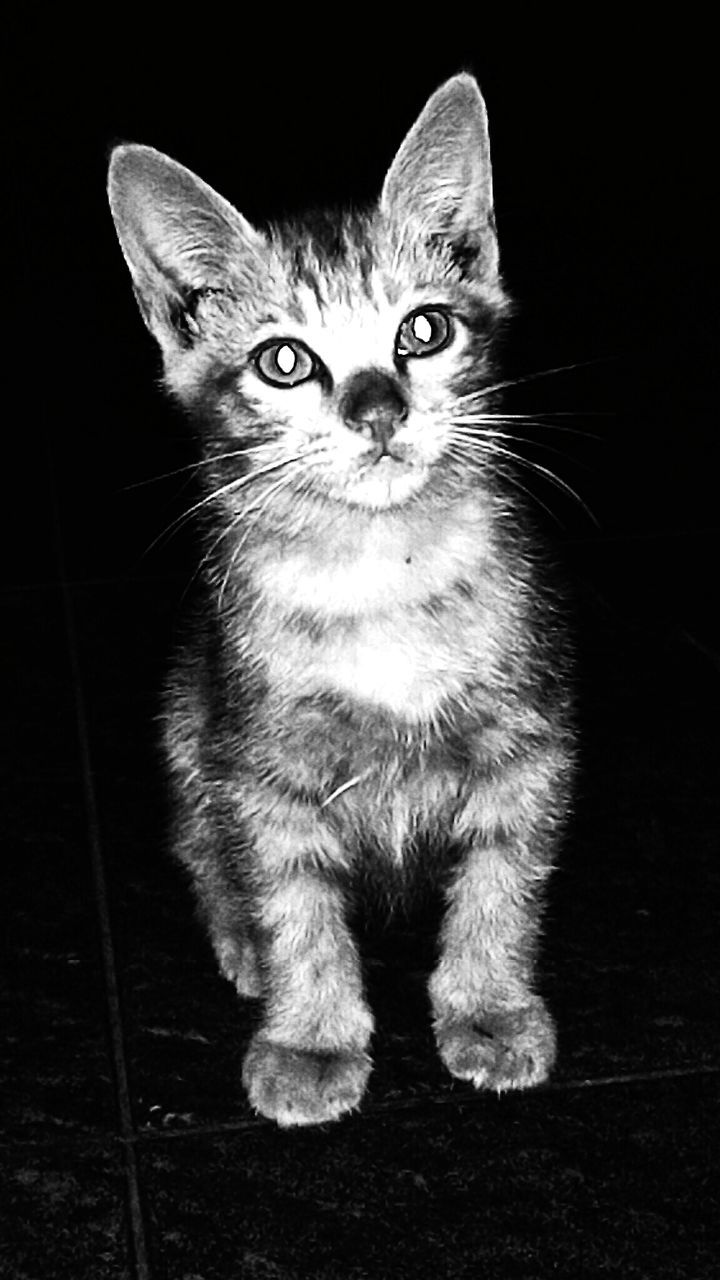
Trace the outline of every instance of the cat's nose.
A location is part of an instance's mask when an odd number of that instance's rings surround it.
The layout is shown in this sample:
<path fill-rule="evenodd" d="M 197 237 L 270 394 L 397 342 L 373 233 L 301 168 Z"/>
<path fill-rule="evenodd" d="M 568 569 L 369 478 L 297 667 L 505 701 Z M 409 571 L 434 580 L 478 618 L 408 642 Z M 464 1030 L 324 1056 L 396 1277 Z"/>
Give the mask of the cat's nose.
<path fill-rule="evenodd" d="M 350 378 L 341 395 L 339 409 L 342 419 L 348 427 L 379 443 L 384 443 L 391 438 L 408 415 L 408 405 L 400 384 L 389 374 L 379 369 L 365 369 L 357 372 Z"/>

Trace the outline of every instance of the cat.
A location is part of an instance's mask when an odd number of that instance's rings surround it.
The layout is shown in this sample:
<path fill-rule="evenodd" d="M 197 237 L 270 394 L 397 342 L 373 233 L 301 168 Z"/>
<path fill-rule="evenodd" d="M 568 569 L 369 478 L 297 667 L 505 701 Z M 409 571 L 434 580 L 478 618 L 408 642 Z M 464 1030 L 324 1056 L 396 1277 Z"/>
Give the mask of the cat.
<path fill-rule="evenodd" d="M 262 1015 L 244 1059 L 242 1078 L 252 1108 L 283 1127 L 328 1122 L 359 1106 L 370 1074 L 373 1025 L 348 914 L 368 874 L 411 891 L 422 840 L 428 842 L 444 913 L 429 991 L 437 1049 L 452 1076 L 498 1092 L 545 1081 L 555 1057 L 555 1026 L 533 979 L 543 891 L 571 803 L 574 749 L 569 662 L 560 610 L 544 580 L 543 553 L 515 500 L 495 404 L 493 346 L 510 308 L 499 272 L 486 111 L 475 77 L 462 72 L 432 94 L 389 167 L 378 204 L 369 213 L 322 214 L 259 230 L 188 169 L 146 145 L 122 144 L 112 151 L 108 187 L 112 214 L 143 318 L 162 350 L 165 385 L 194 421 L 202 455 L 197 516 L 205 518 L 201 600 L 169 683 L 163 721 L 173 805 L 176 854 L 189 870 L 220 970 L 242 997 L 260 998 Z"/>

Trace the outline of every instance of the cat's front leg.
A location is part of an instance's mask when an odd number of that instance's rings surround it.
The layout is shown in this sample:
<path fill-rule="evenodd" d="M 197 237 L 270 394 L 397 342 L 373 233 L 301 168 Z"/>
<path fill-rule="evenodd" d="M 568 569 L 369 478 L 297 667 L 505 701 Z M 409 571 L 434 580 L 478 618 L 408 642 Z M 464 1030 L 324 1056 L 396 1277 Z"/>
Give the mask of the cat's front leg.
<path fill-rule="evenodd" d="M 371 1068 L 368 1047 L 373 1028 L 372 1016 L 363 996 L 359 956 L 346 922 L 344 897 L 332 867 L 334 852 L 318 829 L 310 841 L 306 814 L 302 832 L 276 828 L 271 822 L 258 837 L 258 859 L 265 869 L 265 882 L 256 904 L 266 1005 L 262 1023 L 252 1040 L 243 1065 L 243 1081 L 253 1108 L 282 1126 L 315 1124 L 335 1119 L 360 1104 Z M 285 848 L 304 837 L 306 853 L 283 856 Z"/>
<path fill-rule="evenodd" d="M 503 821 L 497 811 L 497 798 L 484 795 L 470 804 L 455 825 L 468 850 L 447 891 L 447 910 L 441 933 L 440 961 L 429 983 L 436 1039 L 441 1058 L 454 1076 L 471 1081 L 477 1087 L 501 1091 L 530 1087 L 546 1080 L 557 1052 L 554 1023 L 542 999 L 533 990 L 533 964 L 540 919 L 540 891 L 550 868 L 543 846 L 549 842 L 547 824 L 542 836 L 528 821 L 517 821 L 519 805 L 511 806 Z"/>

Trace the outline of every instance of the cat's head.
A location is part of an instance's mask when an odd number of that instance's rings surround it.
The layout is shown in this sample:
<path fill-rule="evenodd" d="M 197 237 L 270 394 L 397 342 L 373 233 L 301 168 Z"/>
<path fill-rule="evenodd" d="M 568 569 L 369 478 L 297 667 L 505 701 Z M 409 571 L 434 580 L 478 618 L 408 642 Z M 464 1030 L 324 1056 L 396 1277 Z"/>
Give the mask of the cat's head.
<path fill-rule="evenodd" d="M 108 183 L 112 213 L 143 317 L 161 347 L 167 388 L 213 427 L 213 445 L 247 447 L 260 489 L 276 484 L 375 509 L 403 504 L 446 469 L 458 470 L 456 424 L 459 406 L 479 406 L 488 377 L 491 337 L 507 305 L 499 277 L 486 112 L 475 79 L 462 73 L 434 92 L 391 163 L 377 207 L 365 215 L 319 216 L 260 231 L 193 173 L 150 147 L 122 144 L 112 154 Z"/>

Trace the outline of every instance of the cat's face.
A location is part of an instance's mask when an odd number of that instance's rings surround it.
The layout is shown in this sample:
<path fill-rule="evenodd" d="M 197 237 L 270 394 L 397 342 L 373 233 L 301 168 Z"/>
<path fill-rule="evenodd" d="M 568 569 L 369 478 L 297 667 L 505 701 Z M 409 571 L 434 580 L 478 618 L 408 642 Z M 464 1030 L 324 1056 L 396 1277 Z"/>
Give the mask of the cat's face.
<path fill-rule="evenodd" d="M 352 505 L 378 509 L 401 505 L 421 490 L 438 468 L 453 466 L 454 424 L 464 399 L 476 403 L 486 370 L 491 313 L 451 270 L 444 274 L 428 256 L 424 268 L 428 283 L 420 287 L 410 282 L 407 264 L 397 260 L 379 222 L 357 220 L 340 228 L 332 263 L 309 241 L 276 242 L 268 248 L 267 273 L 261 289 L 263 314 L 212 294 L 195 313 L 207 334 L 207 382 L 210 397 L 218 362 L 227 373 L 214 417 L 223 423 L 223 447 L 248 440 L 256 448 L 253 465 L 278 468 L 268 472 L 282 491 L 285 484 Z M 197 360 L 194 380 L 204 380 Z"/>
<path fill-rule="evenodd" d="M 145 320 L 163 350 L 166 385 L 205 422 L 207 451 L 224 454 L 227 500 L 238 510 L 252 481 L 255 497 L 309 494 L 375 510 L 402 505 L 444 473 L 462 471 L 457 417 L 481 408 L 492 328 L 506 301 L 498 277 L 486 119 L 482 99 L 473 78 L 461 74 L 433 94 L 391 164 L 377 209 L 370 216 L 321 221 L 315 233 L 297 226 L 261 233 L 195 175 L 149 147 L 118 147 L 111 163 L 109 189 L 114 218 Z M 240 473 L 233 489 L 233 466 Z"/>
<path fill-rule="evenodd" d="M 285 324 L 279 332 L 272 326 L 260 337 L 240 377 L 241 391 L 264 420 L 274 425 L 279 446 L 302 457 L 302 472 L 311 487 L 352 504 L 378 508 L 401 504 L 424 485 L 431 468 L 439 463 L 446 449 L 452 399 L 451 384 L 462 363 L 462 351 L 467 348 L 467 330 L 445 303 L 432 295 L 424 299 L 409 291 L 395 301 L 388 298 L 379 273 L 373 278 L 371 295 L 323 307 L 311 290 L 302 290 L 297 299 L 303 322 Z"/>

